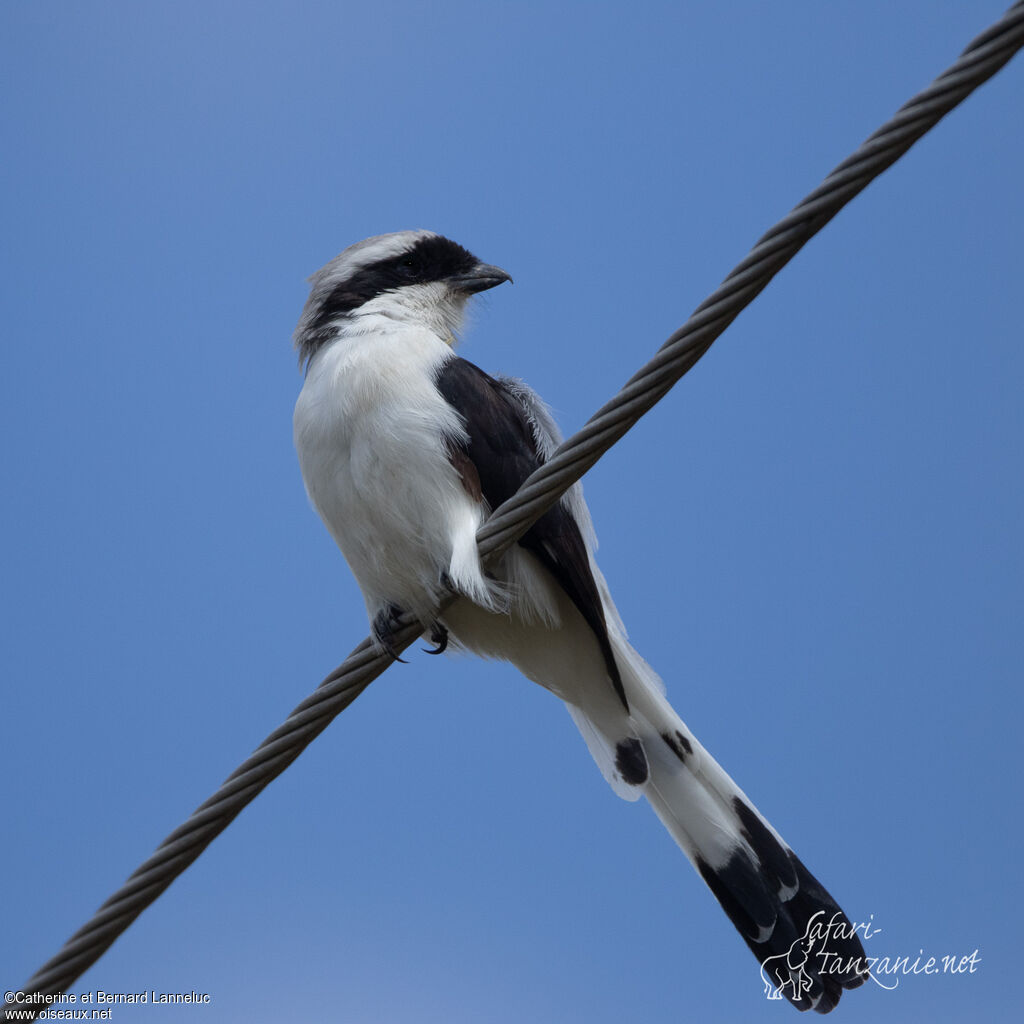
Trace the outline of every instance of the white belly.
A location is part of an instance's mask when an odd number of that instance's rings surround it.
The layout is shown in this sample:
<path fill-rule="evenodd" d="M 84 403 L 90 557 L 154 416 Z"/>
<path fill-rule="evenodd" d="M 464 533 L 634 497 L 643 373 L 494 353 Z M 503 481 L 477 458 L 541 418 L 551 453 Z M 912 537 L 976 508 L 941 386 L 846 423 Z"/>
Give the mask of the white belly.
<path fill-rule="evenodd" d="M 435 369 L 451 354 L 447 345 L 430 331 L 375 317 L 366 333 L 340 337 L 315 356 L 295 408 L 294 438 L 307 493 L 346 558 L 362 590 L 371 617 L 389 602 L 429 620 L 436 607 L 441 576 L 446 571 L 462 591 L 486 598 L 487 588 L 476 557 L 475 534 L 482 520 L 482 508 L 469 498 L 447 456 L 446 437 L 461 436 L 462 422 L 433 385 Z"/>

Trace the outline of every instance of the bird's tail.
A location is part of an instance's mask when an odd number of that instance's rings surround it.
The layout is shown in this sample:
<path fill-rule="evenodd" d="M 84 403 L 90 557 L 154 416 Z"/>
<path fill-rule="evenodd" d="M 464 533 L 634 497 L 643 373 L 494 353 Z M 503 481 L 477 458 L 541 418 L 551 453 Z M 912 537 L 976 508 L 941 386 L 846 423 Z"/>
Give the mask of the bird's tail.
<path fill-rule="evenodd" d="M 866 956 L 856 931 L 840 907 L 686 726 L 666 700 L 660 680 L 616 628 L 609 631 L 630 705 L 628 720 L 624 712 L 616 723 L 606 708 L 594 718 L 584 709 L 569 707 L 601 769 L 618 793 L 630 800 L 644 795 L 712 892 L 761 965 L 766 994 L 778 999 L 780 993 L 798 1008 L 828 1012 L 837 1004 L 843 989 L 860 986 L 868 976 Z"/>
<path fill-rule="evenodd" d="M 481 654 L 514 662 L 523 673 L 564 700 L 603 774 L 619 795 L 633 801 L 645 795 L 676 842 L 686 854 L 759 961 L 766 996 L 784 996 L 798 1008 L 827 1012 L 836 1005 L 843 989 L 857 987 L 867 978 L 867 965 L 861 941 L 843 911 L 676 714 L 665 697 L 660 678 L 632 648 L 598 568 L 591 566 L 602 597 L 610 646 L 628 704 L 627 710 L 607 673 L 606 660 L 589 625 L 560 588 L 550 586 L 552 615 L 558 630 L 540 616 L 499 616 L 463 599 L 445 610 L 445 621 L 460 645 Z"/>

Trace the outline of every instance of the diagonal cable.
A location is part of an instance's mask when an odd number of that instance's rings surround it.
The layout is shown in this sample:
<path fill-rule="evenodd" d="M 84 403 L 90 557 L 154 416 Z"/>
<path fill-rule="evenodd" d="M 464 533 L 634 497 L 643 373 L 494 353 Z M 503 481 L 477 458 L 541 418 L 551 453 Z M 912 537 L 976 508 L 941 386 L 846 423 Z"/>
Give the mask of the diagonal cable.
<path fill-rule="evenodd" d="M 498 559 L 583 474 L 686 374 L 743 309 L 765 288 L 777 272 L 845 205 L 976 88 L 997 72 L 1024 44 L 1024 0 L 1018 0 L 999 21 L 972 41 L 957 61 L 923 91 L 909 101 L 759 241 L 739 265 L 624 387 L 487 519 L 476 536 L 482 560 Z M 45 996 L 65 991 L 192 862 L 255 796 L 278 775 L 393 661 L 367 638 L 322 682 L 190 818 L 176 829 L 106 902 L 19 991 L 40 996 L 39 1003 L 18 1003 L 4 1011 L 2 1020 L 12 1020 L 7 1011 L 43 1010 Z M 407 615 L 395 629 L 394 648 L 400 654 L 426 627 Z"/>

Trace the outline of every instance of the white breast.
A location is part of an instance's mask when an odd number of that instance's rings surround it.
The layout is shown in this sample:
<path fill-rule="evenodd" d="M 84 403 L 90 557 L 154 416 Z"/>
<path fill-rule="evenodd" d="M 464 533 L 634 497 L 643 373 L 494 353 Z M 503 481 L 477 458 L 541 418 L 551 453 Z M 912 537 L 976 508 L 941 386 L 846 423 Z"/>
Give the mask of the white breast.
<path fill-rule="evenodd" d="M 435 371 L 452 352 L 442 339 L 428 329 L 374 316 L 357 320 L 358 333 L 350 327 L 314 357 L 295 408 L 294 437 L 307 493 L 342 551 L 360 585 L 371 617 L 389 602 L 429 620 L 435 608 L 442 572 L 448 572 L 459 589 L 487 605 L 489 591 L 476 559 L 475 534 L 482 520 L 482 508 L 469 498 L 448 459 L 445 437 L 459 437 L 463 429 L 459 418 L 434 387 Z"/>

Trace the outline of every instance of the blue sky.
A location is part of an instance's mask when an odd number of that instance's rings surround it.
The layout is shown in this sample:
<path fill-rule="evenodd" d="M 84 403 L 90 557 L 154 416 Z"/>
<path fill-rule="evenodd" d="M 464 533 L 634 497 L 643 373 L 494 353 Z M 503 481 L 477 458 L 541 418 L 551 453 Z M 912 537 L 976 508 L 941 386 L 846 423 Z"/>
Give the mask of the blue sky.
<path fill-rule="evenodd" d="M 430 226 L 510 270 L 516 281 L 479 301 L 462 353 L 484 367 L 530 380 L 571 431 L 613 394 L 773 222 L 1004 10 L 998 2 L 521 4 L 39 3 L 3 8 L 3 345 L 0 396 L 3 442 L 0 801 L 7 821 L 0 859 L 0 985 L 17 987 L 367 632 L 362 602 L 343 561 L 305 499 L 291 443 L 291 410 L 301 382 L 289 336 L 305 297 L 304 278 L 351 242 L 382 231 Z M 873 919 L 872 955 L 980 954 L 975 975 L 907 978 L 891 993 L 871 985 L 842 999 L 841 1021 L 1016 1020 L 1019 961 L 1019 780 L 1024 542 L 1021 304 L 1021 60 L 966 102 L 817 237 L 673 393 L 585 478 L 606 572 L 637 649 L 662 673 L 678 710 L 856 921 Z M 418 656 L 386 673 L 143 915 L 72 991 L 209 991 L 214 1004 L 200 1009 L 115 1008 L 115 1021 L 565 1022 L 795 1020 L 791 1008 L 763 1000 L 755 961 L 648 808 L 614 798 L 558 702 L 502 665 Z"/>

